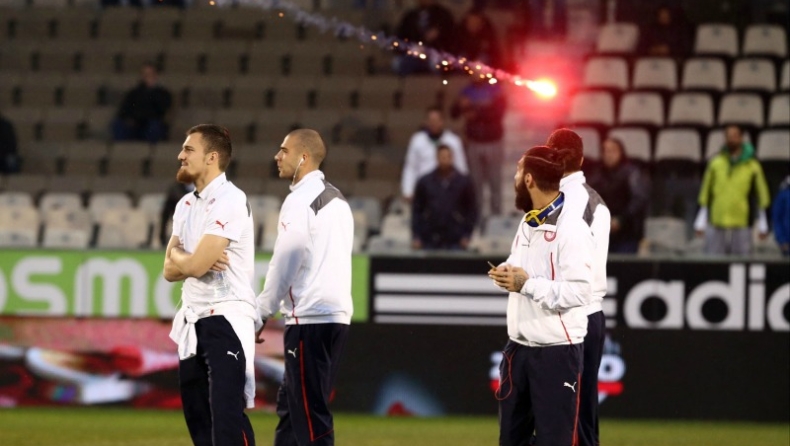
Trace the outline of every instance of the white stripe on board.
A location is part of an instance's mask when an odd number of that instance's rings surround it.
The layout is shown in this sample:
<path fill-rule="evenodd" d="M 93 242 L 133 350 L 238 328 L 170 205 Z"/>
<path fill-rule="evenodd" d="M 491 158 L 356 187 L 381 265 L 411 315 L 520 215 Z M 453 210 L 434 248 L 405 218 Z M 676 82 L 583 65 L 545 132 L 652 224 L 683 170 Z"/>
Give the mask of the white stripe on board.
<path fill-rule="evenodd" d="M 480 293 L 506 295 L 507 293 L 499 290 L 487 276 L 486 271 L 487 265 L 482 265 L 480 276 L 467 275 L 427 274 L 391 273 L 379 273 L 375 275 L 374 283 L 376 291 L 423 292 L 464 293 Z"/>
<path fill-rule="evenodd" d="M 499 315 L 503 316 L 506 314 L 508 297 L 495 298 L 484 296 L 440 296 L 416 295 L 377 294 L 374 299 L 374 308 L 377 313 L 420 313 L 457 314 Z"/>
<path fill-rule="evenodd" d="M 375 323 L 398 324 L 457 325 L 496 326 L 506 326 L 507 322 L 505 317 L 474 317 L 460 316 L 456 317 L 450 316 L 415 316 L 385 315 L 377 315 L 374 319 Z M 505 331 L 502 336 L 506 336 Z"/>

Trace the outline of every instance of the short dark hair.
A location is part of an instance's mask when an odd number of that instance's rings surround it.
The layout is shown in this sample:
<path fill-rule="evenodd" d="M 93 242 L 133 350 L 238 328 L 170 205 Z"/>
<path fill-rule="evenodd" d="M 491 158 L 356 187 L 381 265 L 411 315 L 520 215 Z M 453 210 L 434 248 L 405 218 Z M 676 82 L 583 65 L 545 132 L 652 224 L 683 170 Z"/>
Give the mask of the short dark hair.
<path fill-rule="evenodd" d="M 740 135 L 744 135 L 744 130 L 740 125 L 736 124 L 729 124 L 724 127 L 725 131 L 730 128 L 733 128 L 737 130 L 739 134 Z"/>
<path fill-rule="evenodd" d="M 219 157 L 219 167 L 222 172 L 226 171 L 232 156 L 232 149 L 231 138 L 228 130 L 224 127 L 212 124 L 199 124 L 189 129 L 186 133 L 187 136 L 196 133 L 200 133 L 206 144 L 206 153 L 213 152 L 217 152 Z"/>
<path fill-rule="evenodd" d="M 602 142 L 610 141 L 614 143 L 618 148 L 619 149 L 621 158 L 624 159 L 626 158 L 625 146 L 622 140 L 618 138 L 614 137 L 608 137 Z M 600 150 L 602 154 L 604 149 L 604 144 L 601 144 Z"/>
<path fill-rule="evenodd" d="M 447 150 L 451 152 L 452 154 L 452 150 L 451 148 L 448 144 L 442 143 L 441 143 L 436 146 L 437 150 L 437 153 L 442 150 Z"/>
<path fill-rule="evenodd" d="M 444 116 L 444 109 L 438 106 L 434 105 L 427 108 L 426 109 L 426 113 L 425 111 L 426 116 L 431 113 L 434 112 L 438 113 L 442 116 Z"/>
<path fill-rule="evenodd" d="M 537 186 L 542 192 L 559 191 L 560 182 L 564 174 L 564 165 L 559 151 L 547 146 L 536 146 L 531 148 L 524 153 L 519 161 L 524 173 L 531 174 Z"/>
<path fill-rule="evenodd" d="M 549 137 L 546 143 L 547 146 L 558 151 L 561 157 L 565 172 L 575 172 L 581 169 L 583 158 L 583 142 L 580 136 L 571 130 L 566 128 L 562 128 L 554 131 Z"/>

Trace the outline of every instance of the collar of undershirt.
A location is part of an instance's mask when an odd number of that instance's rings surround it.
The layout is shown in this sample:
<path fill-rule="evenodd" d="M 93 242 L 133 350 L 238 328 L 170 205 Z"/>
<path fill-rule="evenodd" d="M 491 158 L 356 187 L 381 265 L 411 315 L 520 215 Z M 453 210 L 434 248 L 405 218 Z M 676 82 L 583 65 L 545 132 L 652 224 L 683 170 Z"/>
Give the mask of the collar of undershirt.
<path fill-rule="evenodd" d="M 227 182 L 226 173 L 222 173 L 209 183 L 199 194 L 196 189 L 193 193 L 196 198 L 200 199 L 205 200 L 210 198 L 214 192 Z"/>
<path fill-rule="evenodd" d="M 586 179 L 584 173 L 581 171 L 577 171 L 567 176 L 562 178 L 560 182 L 560 187 L 561 189 L 568 184 L 573 183 L 586 183 Z"/>

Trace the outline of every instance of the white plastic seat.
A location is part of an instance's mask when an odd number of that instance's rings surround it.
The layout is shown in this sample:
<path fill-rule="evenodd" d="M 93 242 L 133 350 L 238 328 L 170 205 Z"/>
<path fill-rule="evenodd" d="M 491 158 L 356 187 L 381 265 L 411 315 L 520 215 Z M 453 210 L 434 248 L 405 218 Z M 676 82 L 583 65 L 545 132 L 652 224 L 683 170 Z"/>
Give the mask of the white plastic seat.
<path fill-rule="evenodd" d="M 622 142 L 625 153 L 630 159 L 641 161 L 646 163 L 650 162 L 652 149 L 650 133 L 647 130 L 639 128 L 614 128 L 609 131 L 608 138 L 612 138 L 617 139 Z"/>
<path fill-rule="evenodd" d="M 780 80 L 780 88 L 782 91 L 786 91 L 790 90 L 790 61 L 786 60 L 782 66 Z"/>
<path fill-rule="evenodd" d="M 758 137 L 756 150 L 758 159 L 762 161 L 783 161 L 790 162 L 790 130 L 771 129 L 762 131 Z"/>
<path fill-rule="evenodd" d="M 0 227 L 0 247 L 7 248 L 31 248 L 37 246 L 37 231 L 30 228 L 21 227 L 17 228 L 4 228 Z"/>
<path fill-rule="evenodd" d="M 648 241 L 651 251 L 656 252 L 673 252 L 678 253 L 683 252 L 686 248 L 687 241 L 685 236 L 686 232 L 686 224 L 684 220 L 676 217 L 650 217 L 645 220 L 645 237 Z"/>
<path fill-rule="evenodd" d="M 92 221 L 88 212 L 82 209 L 64 208 L 52 209 L 46 212 L 42 213 L 43 221 L 46 228 L 75 229 L 89 231 L 92 229 Z"/>
<path fill-rule="evenodd" d="M 708 132 L 705 147 L 705 159 L 708 160 L 719 153 L 723 147 L 726 141 L 725 132 L 725 128 L 716 128 L 718 129 L 713 129 Z M 745 132 L 743 136 L 745 142 L 751 142 L 751 140 L 749 132 Z"/>
<path fill-rule="evenodd" d="M 635 93 L 628 93 L 622 97 L 620 104 L 618 124 L 627 124 L 663 126 L 664 122 L 664 108 L 662 99 L 660 95 L 656 93 Z"/>
<path fill-rule="evenodd" d="M 680 93 L 673 96 L 670 102 L 667 124 L 672 125 L 696 125 L 709 127 L 714 125 L 715 120 L 714 105 L 712 98 L 706 93 Z"/>
<path fill-rule="evenodd" d="M 572 130 L 582 139 L 583 147 L 583 156 L 585 159 L 594 161 L 599 159 L 601 154 L 600 147 L 601 143 L 600 136 L 597 130 L 593 128 L 581 127 L 577 127 Z M 508 189 L 512 189 L 511 185 Z"/>
<path fill-rule="evenodd" d="M 100 248 L 114 248 L 129 249 L 142 247 L 146 244 L 149 230 L 145 213 L 141 210 L 128 208 L 109 208 L 100 216 L 99 223 L 99 231 L 96 246 Z"/>
<path fill-rule="evenodd" d="M 697 131 L 689 129 L 664 129 L 659 132 L 656 140 L 655 159 L 656 162 L 667 160 L 683 160 L 698 163 L 701 161 L 701 145 L 699 135 Z"/>
<path fill-rule="evenodd" d="M 727 88 L 727 70 L 724 62 L 718 59 L 710 58 L 694 58 L 686 61 L 683 68 L 683 74 L 681 84 L 682 89 L 687 90 L 699 89 L 717 91 L 725 91 Z"/>
<path fill-rule="evenodd" d="M 118 192 L 97 192 L 92 195 L 88 204 L 88 210 L 95 221 L 99 221 L 105 212 L 112 209 L 131 209 L 132 205 L 130 197 L 124 193 Z"/>
<path fill-rule="evenodd" d="M 771 126 L 790 126 L 790 94 L 780 94 L 772 97 L 769 108 L 768 125 Z"/>
<path fill-rule="evenodd" d="M 7 192 L 0 193 L 0 207 L 33 207 L 33 201 L 32 197 L 29 193 L 23 192 L 19 192 L 9 191 Z"/>
<path fill-rule="evenodd" d="M 39 209 L 45 216 L 52 211 L 60 209 L 75 210 L 79 210 L 83 208 L 82 204 L 82 200 L 79 194 L 67 192 L 48 192 L 42 196 L 39 205 Z"/>
<path fill-rule="evenodd" d="M 42 243 L 42 247 L 46 248 L 61 249 L 84 249 L 88 247 L 90 240 L 90 232 L 85 230 L 66 228 L 50 227 L 45 227 Z"/>
<path fill-rule="evenodd" d="M 673 91 L 678 88 L 678 83 L 677 66 L 673 59 L 666 57 L 652 57 L 638 59 L 635 65 L 632 86 L 635 89 L 657 89 Z"/>
<path fill-rule="evenodd" d="M 263 195 L 257 194 L 255 195 L 249 195 L 247 198 L 250 205 L 253 218 L 262 222 L 265 218 L 266 213 L 271 212 L 279 212 L 280 208 L 282 202 L 279 197 L 272 195 Z"/>
<path fill-rule="evenodd" d="M 409 242 L 411 239 L 411 223 L 410 218 L 399 214 L 389 214 L 384 217 L 381 226 L 381 235 L 387 238 Z"/>
<path fill-rule="evenodd" d="M 574 96 L 571 102 L 569 117 L 570 121 L 576 123 L 598 124 L 610 126 L 614 124 L 615 118 L 615 110 L 614 101 L 611 95 L 606 92 L 583 92 Z"/>
<path fill-rule="evenodd" d="M 614 57 L 598 57 L 589 60 L 585 67 L 583 85 L 589 88 L 605 88 L 618 90 L 622 91 L 628 89 L 628 67 L 625 59 Z"/>
<path fill-rule="evenodd" d="M 39 225 L 39 215 L 37 210 L 32 207 L 13 206 L 11 207 L 0 207 L 0 246 L 7 247 L 32 247 L 36 245 L 37 241 Z"/>
<path fill-rule="evenodd" d="M 705 24 L 697 26 L 694 48 L 694 54 L 714 54 L 735 57 L 738 53 L 738 39 L 737 30 L 734 25 L 724 24 Z"/>
<path fill-rule="evenodd" d="M 639 30 L 636 24 L 630 23 L 611 23 L 602 26 L 599 32 L 597 40 L 596 49 L 596 53 L 611 53 L 626 54 L 633 53 L 636 48 L 639 36 Z"/>
<path fill-rule="evenodd" d="M 743 55 L 769 55 L 775 57 L 787 57 L 787 36 L 784 28 L 776 25 L 758 24 L 748 26 L 745 32 L 743 47 Z"/>
<path fill-rule="evenodd" d="M 776 90 L 776 76 L 773 63 L 767 59 L 741 59 L 735 63 L 732 74 L 731 90 L 757 90 L 765 92 L 772 92 Z"/>
<path fill-rule="evenodd" d="M 724 96 L 719 107 L 718 117 L 717 121 L 719 125 L 736 124 L 740 124 L 760 127 L 764 126 L 763 103 L 759 95 L 746 93 L 731 93 Z"/>

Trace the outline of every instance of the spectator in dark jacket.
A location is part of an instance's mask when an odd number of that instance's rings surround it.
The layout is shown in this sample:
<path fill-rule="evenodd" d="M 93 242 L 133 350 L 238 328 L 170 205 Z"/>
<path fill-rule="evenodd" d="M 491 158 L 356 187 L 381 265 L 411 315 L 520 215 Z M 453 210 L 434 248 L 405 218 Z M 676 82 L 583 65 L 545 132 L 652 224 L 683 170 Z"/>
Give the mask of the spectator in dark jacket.
<path fill-rule="evenodd" d="M 464 57 L 472 61 L 481 62 L 494 68 L 504 69 L 496 30 L 491 22 L 480 9 L 472 9 L 462 17 L 457 37 L 456 51 L 458 56 Z"/>
<path fill-rule="evenodd" d="M 450 11 L 433 0 L 419 0 L 417 7 L 406 12 L 398 26 L 396 34 L 398 38 L 414 43 L 422 42 L 423 45 L 441 51 L 452 51 L 454 42 L 455 21 Z M 418 58 L 405 55 L 401 55 L 395 59 L 396 70 L 401 76 L 420 72 L 428 72 L 436 61 Z"/>
<path fill-rule="evenodd" d="M 18 171 L 17 140 L 14 125 L 0 114 L 0 173 L 13 173 Z"/>
<path fill-rule="evenodd" d="M 782 253 L 785 257 L 790 256 L 790 176 L 788 176 L 781 184 L 778 192 L 773 202 L 772 209 L 772 216 L 774 228 L 774 234 L 776 241 L 779 246 Z"/>
<path fill-rule="evenodd" d="M 648 56 L 665 57 L 674 57 L 678 58 L 683 57 L 689 54 L 692 38 L 689 31 L 690 27 L 686 23 L 684 18 L 680 10 L 674 12 L 668 5 L 662 5 L 657 9 L 655 20 L 653 24 L 644 28 L 640 39 L 641 53 Z"/>
<path fill-rule="evenodd" d="M 467 152 L 467 161 L 470 168 L 470 173 L 475 186 L 476 197 L 482 197 L 484 184 L 488 184 L 491 196 L 491 214 L 501 214 L 501 176 L 504 154 L 504 117 L 507 106 L 507 102 L 504 91 L 498 83 L 491 84 L 487 78 L 482 79 L 475 77 L 471 84 L 463 89 L 451 110 L 451 117 L 455 119 L 462 116 L 465 120 L 464 133 Z M 478 203 L 478 211 L 482 203 Z"/>
<path fill-rule="evenodd" d="M 466 249 L 476 222 L 477 214 L 474 189 L 469 177 L 460 173 L 453 165 L 453 153 L 449 146 L 441 144 L 437 148 L 438 167 L 432 172 L 422 177 L 417 183 L 412 204 L 412 244 L 415 249 Z"/>
<path fill-rule="evenodd" d="M 167 137 L 167 127 L 165 123 L 165 118 L 171 107 L 172 103 L 171 93 L 159 84 L 157 67 L 150 63 L 145 63 L 141 71 L 141 81 L 138 86 L 126 93 L 116 119 L 113 123 L 113 131 L 114 139 L 119 141 L 128 140 L 134 140 L 147 141 L 153 144 Z"/>
<path fill-rule="evenodd" d="M 613 253 L 636 253 L 643 235 L 645 218 L 647 214 L 649 202 L 649 184 L 642 172 L 640 167 L 628 160 L 622 142 L 616 139 L 608 138 L 602 145 L 601 165 L 593 174 L 589 183 L 600 195 L 610 210 L 611 216 L 611 223 L 609 251 Z"/>

